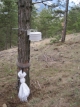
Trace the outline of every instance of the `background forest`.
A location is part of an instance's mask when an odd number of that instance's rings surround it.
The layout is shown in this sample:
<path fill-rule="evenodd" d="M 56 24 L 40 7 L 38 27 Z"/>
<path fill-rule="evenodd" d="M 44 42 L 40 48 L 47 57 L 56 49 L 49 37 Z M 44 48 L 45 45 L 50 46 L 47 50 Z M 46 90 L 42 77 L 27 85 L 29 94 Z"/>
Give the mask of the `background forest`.
<path fill-rule="evenodd" d="M 47 38 L 54 37 L 61 39 L 60 38 L 62 34 L 63 26 L 62 27 L 64 20 L 64 15 L 65 3 L 64 4 L 60 3 L 62 4 L 54 5 L 51 7 L 47 6 L 49 7 L 44 6 L 46 7 L 40 11 L 39 11 L 33 6 L 32 10 L 31 23 L 31 28 L 33 29 L 37 29 L 37 30 L 42 32 L 43 38 Z M 0 50 L 2 50 L 10 48 L 17 45 L 17 38 L 18 32 L 16 31 L 19 31 L 13 28 L 18 28 L 18 6 L 16 2 L 14 1 L 16 0 L 2 0 L 0 3 Z M 80 7 L 79 5 L 75 5 L 71 8 L 70 6 L 69 8 L 68 15 L 67 32 L 67 34 L 73 33 L 77 33 L 80 32 Z M 62 8 L 58 8 L 56 7 L 61 7 L 63 5 L 64 7 Z"/>

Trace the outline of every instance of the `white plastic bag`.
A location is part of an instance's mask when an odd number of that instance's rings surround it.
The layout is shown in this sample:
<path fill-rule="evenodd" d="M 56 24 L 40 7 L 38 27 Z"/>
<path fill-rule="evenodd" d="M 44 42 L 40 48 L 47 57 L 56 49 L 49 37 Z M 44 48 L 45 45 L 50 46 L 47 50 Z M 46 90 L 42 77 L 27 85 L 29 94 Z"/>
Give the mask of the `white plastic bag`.
<path fill-rule="evenodd" d="M 29 88 L 25 82 L 25 78 L 23 78 L 27 75 L 26 74 L 24 71 L 23 73 L 21 69 L 18 73 L 18 77 L 20 78 L 20 82 L 21 84 L 19 90 L 18 96 L 20 100 L 21 101 L 25 102 L 24 101 L 26 102 L 28 97 L 30 93 L 30 89 Z"/>

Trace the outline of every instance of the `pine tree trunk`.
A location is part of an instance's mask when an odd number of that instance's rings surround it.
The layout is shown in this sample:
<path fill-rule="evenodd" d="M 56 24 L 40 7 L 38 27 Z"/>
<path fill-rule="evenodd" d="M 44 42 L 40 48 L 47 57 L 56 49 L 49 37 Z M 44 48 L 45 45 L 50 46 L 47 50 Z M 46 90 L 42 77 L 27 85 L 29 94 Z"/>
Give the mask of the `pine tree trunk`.
<path fill-rule="evenodd" d="M 18 71 L 23 68 L 26 73 L 27 73 L 26 80 L 27 85 L 29 86 L 30 84 L 29 70 L 29 66 L 24 68 L 22 65 L 23 64 L 28 64 L 30 60 L 30 45 L 29 36 L 27 34 L 27 29 L 30 29 L 30 25 L 31 11 L 31 6 L 32 0 L 19 0 L 18 5 L 18 29 L 19 27 L 18 32 L 18 63 L 22 64 L 18 66 Z M 18 87 L 20 83 L 19 82 L 18 80 Z"/>
<path fill-rule="evenodd" d="M 65 42 L 66 34 L 67 22 L 68 10 L 68 8 L 69 0 L 66 0 L 66 7 L 64 19 L 64 25 L 63 29 L 61 42 Z"/>
<path fill-rule="evenodd" d="M 10 42 L 9 40 L 10 44 L 10 49 L 12 45 L 12 27 L 10 25 Z"/>
<path fill-rule="evenodd" d="M 8 37 L 7 39 L 8 35 L 8 28 L 6 32 L 5 43 L 5 47 L 6 51 L 8 47 Z"/>

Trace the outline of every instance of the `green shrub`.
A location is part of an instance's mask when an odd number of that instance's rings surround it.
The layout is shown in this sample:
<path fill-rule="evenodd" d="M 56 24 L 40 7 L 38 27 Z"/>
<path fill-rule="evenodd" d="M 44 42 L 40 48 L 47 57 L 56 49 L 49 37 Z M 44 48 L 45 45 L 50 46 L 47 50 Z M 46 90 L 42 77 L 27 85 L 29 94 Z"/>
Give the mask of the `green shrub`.
<path fill-rule="evenodd" d="M 56 43 L 59 42 L 60 38 L 61 40 L 61 35 L 56 35 L 55 37 L 50 40 L 50 44 Z"/>

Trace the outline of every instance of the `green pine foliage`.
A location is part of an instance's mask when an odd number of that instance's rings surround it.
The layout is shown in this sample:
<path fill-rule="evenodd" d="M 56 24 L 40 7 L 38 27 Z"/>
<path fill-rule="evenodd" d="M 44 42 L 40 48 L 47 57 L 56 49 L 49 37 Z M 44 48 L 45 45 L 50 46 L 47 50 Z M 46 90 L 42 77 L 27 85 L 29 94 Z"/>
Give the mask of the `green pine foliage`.
<path fill-rule="evenodd" d="M 58 5 L 51 7 L 42 9 L 42 11 L 38 11 L 33 5 L 31 17 L 31 29 L 36 29 L 41 32 L 42 32 L 42 36 L 43 38 L 55 38 L 55 40 L 53 39 L 52 40 L 51 42 L 58 42 L 60 40 L 62 33 L 62 25 L 64 18 L 64 11 L 58 8 L 57 9 L 55 8 L 59 6 Z M 18 34 L 17 30 L 13 30 L 12 28 L 18 28 L 18 7 L 17 7 L 18 5 L 16 4 L 16 0 L 1 0 L 2 2 L 2 4 L 0 4 L 0 50 L 6 49 L 11 47 L 12 46 L 18 45 L 17 44 L 17 40 Z M 80 32 L 80 6 L 75 6 L 69 10 L 68 15 L 67 34 L 68 33 L 73 33 Z M 60 4 L 59 7 L 61 6 Z M 62 3 L 61 1 L 60 3 Z"/>
<path fill-rule="evenodd" d="M 60 34 L 62 30 L 61 24 L 61 20 L 60 17 L 56 17 L 58 16 L 54 14 L 56 13 L 52 13 L 54 12 L 50 9 L 45 9 L 45 8 L 39 13 L 38 13 L 35 19 L 36 26 L 34 27 L 36 28 L 40 31 L 42 32 L 43 38 L 55 37 L 53 36 Z"/>
<path fill-rule="evenodd" d="M 78 6 L 76 6 L 72 8 L 69 12 L 68 17 L 68 21 L 67 32 L 70 33 L 76 33 L 80 32 L 80 7 Z"/>
<path fill-rule="evenodd" d="M 1 9 L 0 7 L 0 50 L 6 49 L 16 44 L 17 42 L 17 32 L 15 31 L 16 32 L 12 31 L 12 28 L 17 27 L 18 23 L 17 7 L 17 5 L 15 1 L 16 0 L 2 0 L 3 4 Z"/>
<path fill-rule="evenodd" d="M 38 12 L 37 14 L 37 10 L 33 5 L 31 15 L 31 28 L 33 29 L 37 28 L 37 21 L 36 23 Z"/>

